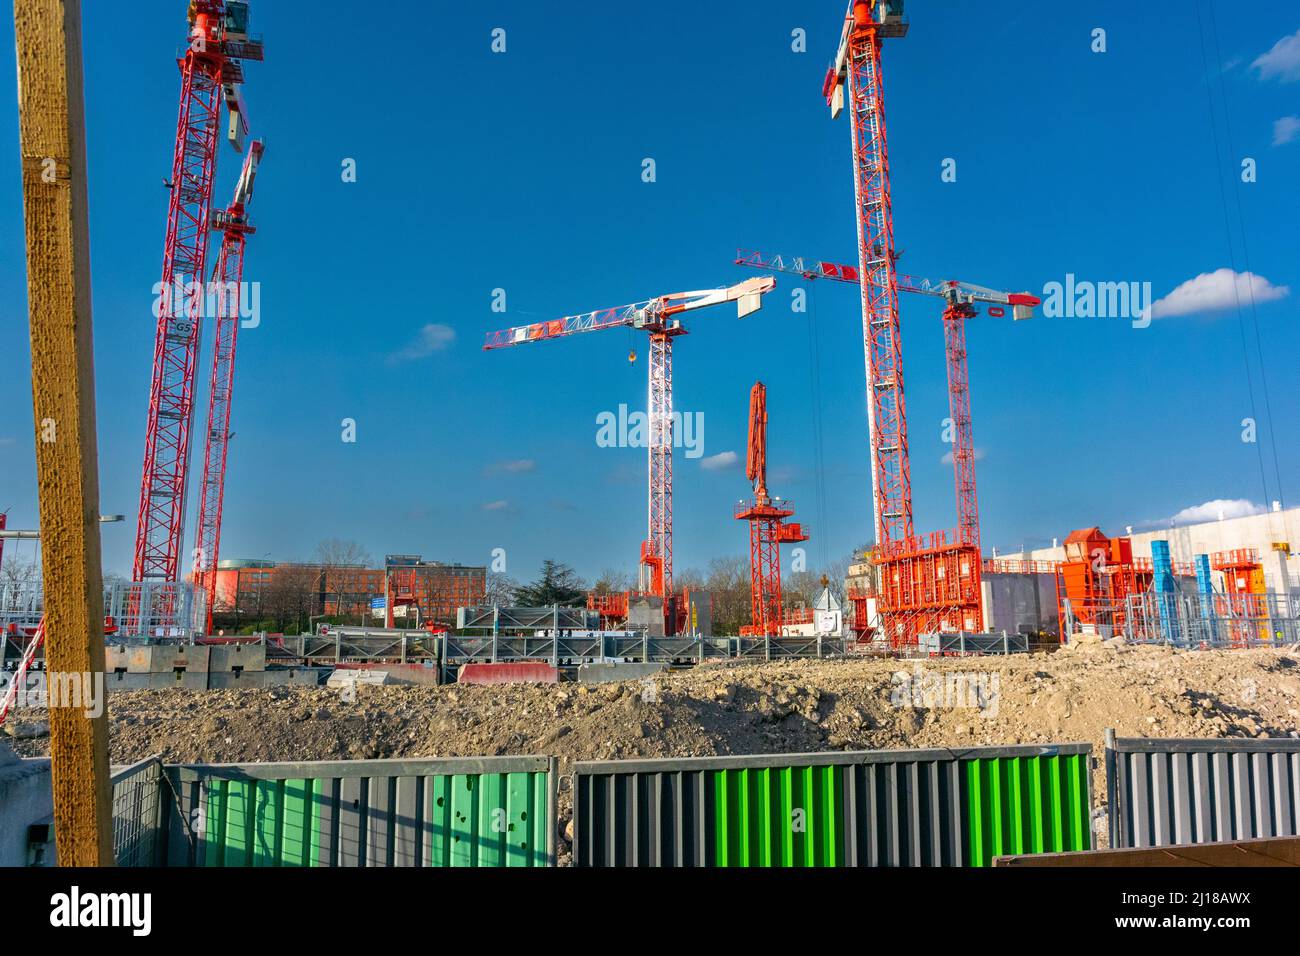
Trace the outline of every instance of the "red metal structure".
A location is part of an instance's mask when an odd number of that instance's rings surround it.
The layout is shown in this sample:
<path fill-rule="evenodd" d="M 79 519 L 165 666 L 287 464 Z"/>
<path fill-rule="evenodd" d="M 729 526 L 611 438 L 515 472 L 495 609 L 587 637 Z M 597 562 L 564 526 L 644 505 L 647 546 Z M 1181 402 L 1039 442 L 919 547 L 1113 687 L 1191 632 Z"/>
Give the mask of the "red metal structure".
<path fill-rule="evenodd" d="M 628 327 L 648 332 L 650 339 L 648 381 L 648 538 L 641 544 L 642 590 L 663 599 L 670 634 L 675 628 L 676 617 L 671 608 L 673 592 L 672 537 L 672 451 L 673 447 L 672 340 L 687 333 L 677 316 L 685 312 L 727 302 L 736 302 L 740 319 L 760 309 L 763 296 L 776 286 L 772 277 L 760 277 L 732 286 L 710 290 L 672 293 L 628 305 L 488 333 L 484 346 L 485 351 L 588 332 Z"/>
<path fill-rule="evenodd" d="M 975 303 L 987 304 L 989 316 L 1002 317 L 1009 306 L 1016 321 L 1031 317 L 1040 299 L 1028 293 L 1003 292 L 955 280 L 935 281 L 894 272 L 894 281 L 899 291 L 942 298 L 946 304 L 943 317 L 953 449 L 957 523 L 955 532 L 906 539 L 874 550 L 882 574 L 880 613 L 894 616 L 894 627 L 885 626 L 896 643 L 911 643 L 915 636 L 930 628 L 976 630 L 982 626 L 980 538 L 965 321 L 979 314 Z M 738 250 L 735 264 L 798 275 L 807 280 L 822 278 L 859 285 L 861 273 L 857 267 L 808 258 L 765 255 L 757 251 Z M 864 599 L 856 607 L 865 608 Z"/>
<path fill-rule="evenodd" d="M 206 632 L 211 634 L 213 609 L 215 603 L 225 477 L 229 442 L 237 335 L 239 326 L 243 268 L 246 237 L 256 231 L 247 217 L 257 170 L 264 153 L 264 143 L 255 139 L 250 145 L 230 206 L 212 216 L 212 227 L 222 232 L 222 243 L 213 273 L 218 303 L 203 457 L 203 470 L 200 488 L 198 527 L 194 557 L 193 581 L 206 591 Z"/>
<path fill-rule="evenodd" d="M 753 486 L 754 498 L 736 505 L 735 518 L 749 522 L 750 531 L 751 607 L 751 625 L 741 627 L 741 636 L 779 636 L 783 617 L 781 586 L 780 544 L 807 541 L 809 536 L 799 523 L 785 523 L 794 513 L 793 503 L 769 495 L 767 484 L 767 428 L 766 387 L 758 381 L 752 388 L 750 398 L 747 465 L 746 473 Z"/>
<path fill-rule="evenodd" d="M 183 78 L 173 161 L 157 325 L 133 573 L 134 581 L 177 581 L 183 540 L 194 382 L 203 306 L 213 181 L 215 174 L 222 93 L 230 116 L 229 139 L 241 151 L 247 120 L 241 92 L 243 59 L 262 60 L 262 43 L 247 36 L 248 4 L 231 0 L 191 0 L 189 7 L 189 47 L 178 63 Z"/>

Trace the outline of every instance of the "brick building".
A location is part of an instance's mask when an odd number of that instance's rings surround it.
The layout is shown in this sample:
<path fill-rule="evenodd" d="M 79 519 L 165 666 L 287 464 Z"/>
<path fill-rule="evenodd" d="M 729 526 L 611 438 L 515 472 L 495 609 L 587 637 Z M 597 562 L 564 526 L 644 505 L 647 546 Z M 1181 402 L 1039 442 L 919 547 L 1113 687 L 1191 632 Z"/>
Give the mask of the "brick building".
<path fill-rule="evenodd" d="M 372 604 L 389 594 L 399 619 L 406 618 L 410 623 L 435 621 L 453 625 L 458 607 L 482 604 L 486 590 L 486 567 L 424 560 L 416 554 L 387 556 L 384 568 L 236 559 L 221 560 L 218 565 L 214 611 L 215 615 L 237 614 L 246 620 L 274 616 L 288 610 L 314 616 L 341 617 L 383 626 L 382 611 L 377 618 L 372 612 Z"/>

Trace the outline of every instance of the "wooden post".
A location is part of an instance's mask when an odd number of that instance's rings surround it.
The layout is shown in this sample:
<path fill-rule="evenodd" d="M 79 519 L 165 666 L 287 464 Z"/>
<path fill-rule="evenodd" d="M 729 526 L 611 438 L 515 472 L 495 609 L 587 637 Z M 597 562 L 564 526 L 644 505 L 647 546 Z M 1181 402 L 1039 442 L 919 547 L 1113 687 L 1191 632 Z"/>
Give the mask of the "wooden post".
<path fill-rule="evenodd" d="M 80 0 L 14 0 L 19 86 L 19 108 L 38 486 L 46 624 L 46 671 L 64 676 L 63 686 L 70 686 L 73 674 L 95 682 L 99 715 L 88 716 L 87 701 L 52 701 L 49 709 L 54 817 L 59 864 L 75 866 L 114 865 L 106 715 L 103 708 L 104 648 L 86 174 Z"/>

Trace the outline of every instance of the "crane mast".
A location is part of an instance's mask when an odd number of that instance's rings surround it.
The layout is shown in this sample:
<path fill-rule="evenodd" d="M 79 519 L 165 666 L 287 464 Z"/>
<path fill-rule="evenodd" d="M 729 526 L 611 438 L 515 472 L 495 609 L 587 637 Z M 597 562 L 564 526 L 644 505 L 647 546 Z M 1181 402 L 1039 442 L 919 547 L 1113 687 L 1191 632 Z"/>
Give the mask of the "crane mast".
<path fill-rule="evenodd" d="M 874 493 L 874 512 L 877 547 L 885 550 L 896 549 L 913 536 L 913 515 L 891 199 L 880 46 L 884 37 L 904 36 L 908 25 L 892 12 L 893 3 L 856 1 L 849 5 L 835 62 L 822 88 L 836 117 L 843 107 L 846 81 L 851 122 L 857 236 L 868 400 L 867 405 Z"/>
<path fill-rule="evenodd" d="M 218 562 L 233 392 L 237 335 L 240 321 L 243 267 L 246 237 L 256 231 L 247 217 L 256 174 L 265 150 L 262 140 L 254 140 L 250 145 L 232 201 L 227 209 L 213 216 L 213 228 L 222 231 L 222 242 L 213 274 L 218 299 L 203 455 L 203 469 L 200 487 L 198 524 L 192 580 L 206 592 L 206 630 L 210 634 L 216 594 L 216 570 Z"/>
<path fill-rule="evenodd" d="M 183 540 L 195 376 L 203 302 L 202 285 L 206 274 L 213 181 L 216 167 L 222 94 L 230 116 L 228 138 L 239 151 L 248 123 L 242 96 L 242 59 L 262 60 L 262 43 L 247 34 L 247 3 L 224 0 L 192 0 L 189 7 L 190 43 L 179 63 L 182 85 L 171 175 L 168 185 L 170 192 L 154 351 L 139 510 L 132 576 L 134 581 L 163 583 L 177 581 Z"/>

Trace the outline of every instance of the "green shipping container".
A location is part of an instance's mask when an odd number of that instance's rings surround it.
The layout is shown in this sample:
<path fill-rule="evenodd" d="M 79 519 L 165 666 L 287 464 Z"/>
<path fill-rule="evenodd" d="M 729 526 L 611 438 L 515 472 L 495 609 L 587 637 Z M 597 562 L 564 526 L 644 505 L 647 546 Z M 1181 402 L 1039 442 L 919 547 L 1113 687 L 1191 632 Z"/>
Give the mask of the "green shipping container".
<path fill-rule="evenodd" d="M 578 763 L 575 769 L 574 861 L 577 866 L 985 866 L 999 853 L 1028 853 L 1091 848 L 1089 744 L 1064 744 L 1034 747 L 784 755 L 679 760 Z"/>
<path fill-rule="evenodd" d="M 182 798 L 182 816 L 191 820 L 185 839 L 168 841 L 170 846 L 194 846 L 192 859 L 171 861 L 206 866 L 373 866 L 530 867 L 554 865 L 554 761 L 546 757 L 502 757 L 437 760 L 391 760 L 168 767 Z"/>

